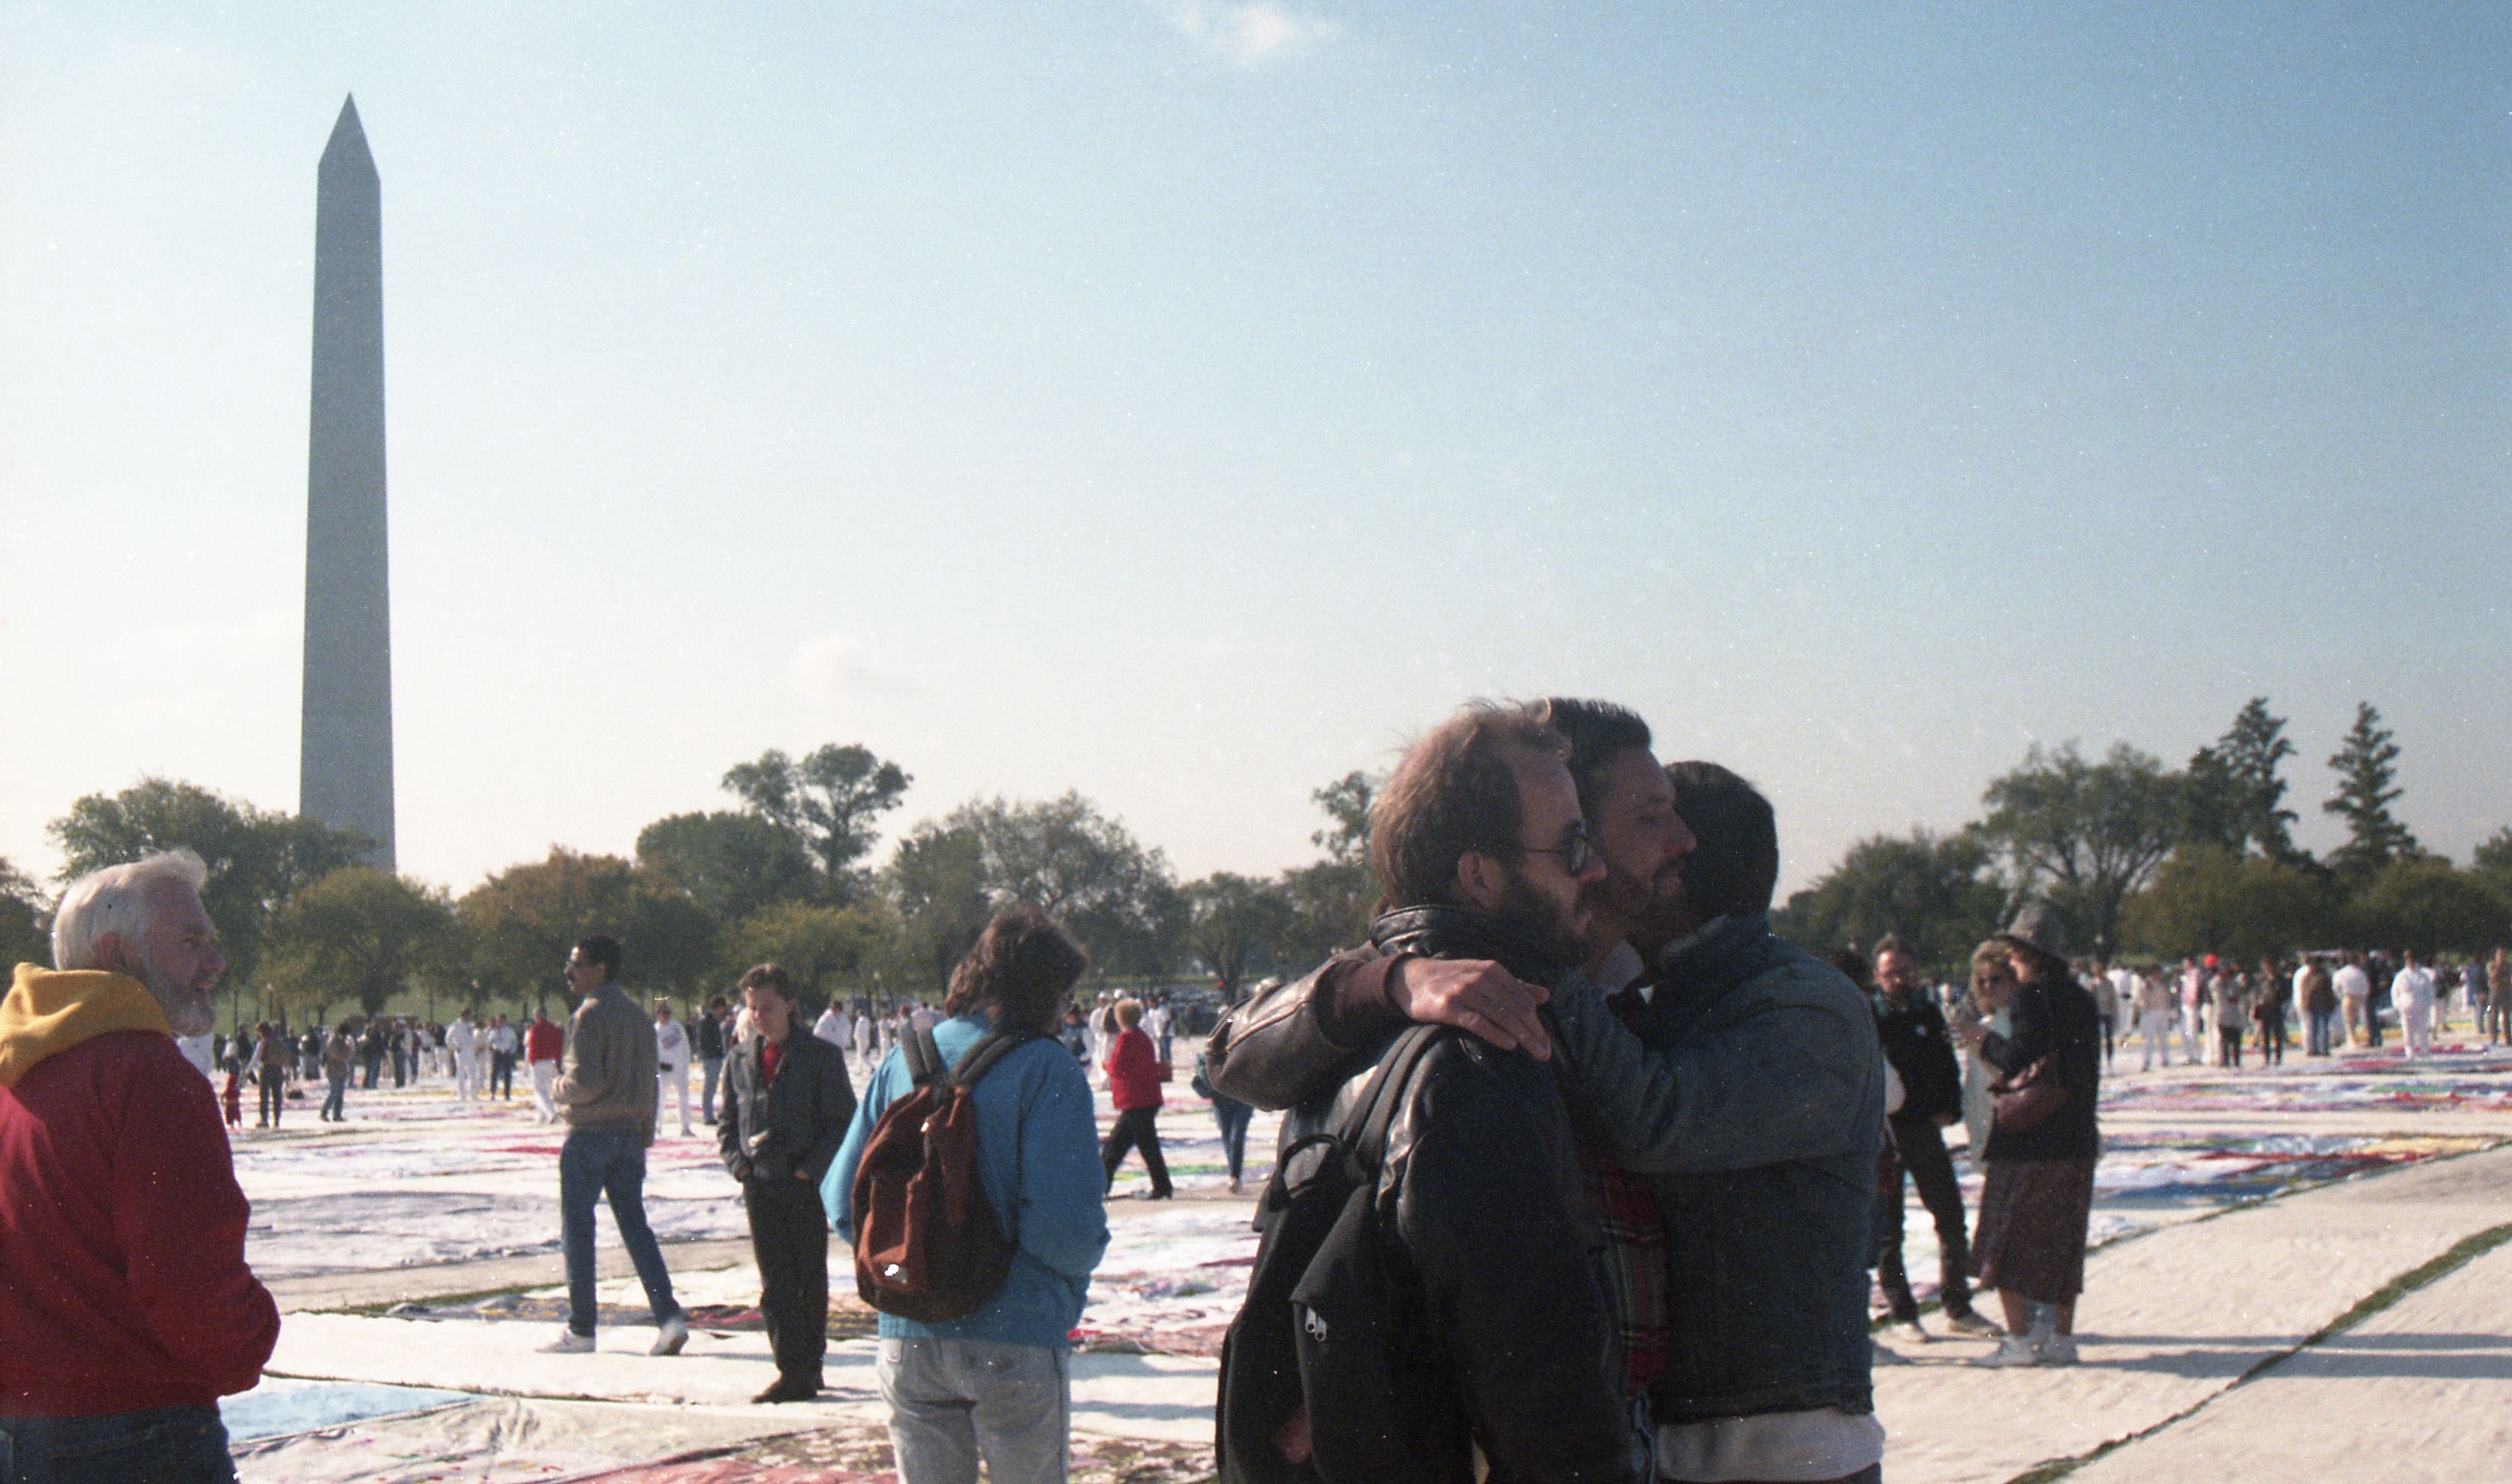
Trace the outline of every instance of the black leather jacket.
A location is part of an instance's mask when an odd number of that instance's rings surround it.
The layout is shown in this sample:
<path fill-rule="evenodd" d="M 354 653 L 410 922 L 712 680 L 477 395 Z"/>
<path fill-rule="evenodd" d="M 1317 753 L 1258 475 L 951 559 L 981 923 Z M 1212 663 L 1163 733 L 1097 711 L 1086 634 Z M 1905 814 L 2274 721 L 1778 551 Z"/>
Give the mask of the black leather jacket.
<path fill-rule="evenodd" d="M 738 1180 L 792 1181 L 797 1170 L 804 1171 L 814 1191 L 839 1152 L 858 1104 L 843 1054 L 797 1024 L 788 1035 L 773 1085 L 763 1080 L 760 1057 L 763 1040 L 755 1035 L 737 1045 L 726 1062 L 726 1106 L 718 1117 L 719 1143 L 726 1168 Z"/>
<path fill-rule="evenodd" d="M 1624 1484 L 1637 1479 L 1630 1426 L 1608 1368 L 1609 1321 L 1591 1259 L 1596 1242 L 1576 1198 L 1568 1120 L 1551 1074 L 1530 1058 L 1451 1034 L 1427 1053 L 1399 1105 L 1378 1189 L 1382 1230 L 1393 1235 L 1394 1378 L 1402 1427 L 1434 1476 L 1473 1480 L 1473 1447 L 1480 1444 L 1495 1481 L 1557 1484 Z M 1381 950 L 1458 957 L 1506 957 L 1523 946 L 1504 923 L 1452 909 L 1427 908 L 1389 914 L 1372 930 Z M 1337 1126 L 1400 1028 L 1393 1027 L 1356 1051 L 1339 1052 L 1311 1083 L 1322 1089 L 1284 1118 L 1283 1143 Z"/>

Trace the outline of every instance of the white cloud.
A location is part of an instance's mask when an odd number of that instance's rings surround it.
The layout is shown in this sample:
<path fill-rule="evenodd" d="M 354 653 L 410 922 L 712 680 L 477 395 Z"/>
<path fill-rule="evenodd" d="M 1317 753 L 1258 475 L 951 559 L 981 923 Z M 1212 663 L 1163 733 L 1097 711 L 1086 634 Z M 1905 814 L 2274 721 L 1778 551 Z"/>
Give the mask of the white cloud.
<path fill-rule="evenodd" d="M 913 688 L 907 681 L 883 665 L 862 642 L 850 636 L 831 635 L 806 641 L 798 648 L 789 670 L 789 681 L 795 692 L 805 699 L 827 703 L 862 696 L 905 694 Z"/>
<path fill-rule="evenodd" d="M 1251 67 L 1329 42 L 1342 33 L 1339 21 L 1297 14 L 1270 0 L 1160 0 L 1158 7 L 1173 29 L 1240 66 Z"/>

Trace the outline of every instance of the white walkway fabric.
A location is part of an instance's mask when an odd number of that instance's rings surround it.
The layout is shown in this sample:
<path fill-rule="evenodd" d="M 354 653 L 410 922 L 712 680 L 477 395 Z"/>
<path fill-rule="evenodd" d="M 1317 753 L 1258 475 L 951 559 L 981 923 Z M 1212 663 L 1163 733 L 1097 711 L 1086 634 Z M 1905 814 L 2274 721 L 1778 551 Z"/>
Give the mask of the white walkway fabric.
<path fill-rule="evenodd" d="M 1914 1364 L 1877 1368 L 1876 1405 L 1890 1431 L 1885 1477 L 1940 1484 L 2003 1484 L 2046 1462 L 2085 1457 L 2102 1445 L 2156 1428 L 2217 1397 L 2253 1369 L 2295 1348 L 2349 1311 L 2359 1301 L 2475 1234 L 2512 1219 L 2512 1149 L 2497 1149 L 2303 1192 L 2123 1241 L 2091 1256 L 2078 1324 L 2084 1363 L 2076 1368 L 1990 1371 L 1960 1363 L 1990 1346 L 1954 1340 L 1896 1347 Z M 2350 1424 L 2382 1416 L 2363 1403 L 2350 1403 L 2334 1419 L 2292 1418 L 2278 1425 L 2298 1429 L 2296 1455 L 2324 1466 L 2284 1478 L 2323 1476 Z M 2205 1479 L 2214 1484 L 2224 1460 L 2211 1455 L 2204 1468 L 2142 1470 L 2143 1479 Z M 2104 1464 L 2130 1468 L 2168 1432 L 2117 1451 Z M 2500 1476 L 2484 1470 L 2460 1478 Z"/>

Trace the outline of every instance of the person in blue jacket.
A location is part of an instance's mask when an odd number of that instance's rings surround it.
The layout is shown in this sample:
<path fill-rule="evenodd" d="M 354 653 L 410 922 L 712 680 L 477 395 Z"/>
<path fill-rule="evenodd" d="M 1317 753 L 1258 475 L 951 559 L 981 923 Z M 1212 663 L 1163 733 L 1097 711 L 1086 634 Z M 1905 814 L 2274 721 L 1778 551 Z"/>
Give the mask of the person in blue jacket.
<path fill-rule="evenodd" d="M 997 916 L 954 972 L 934 1037 L 943 1060 L 955 1066 L 987 1032 L 1001 1025 L 1038 1037 L 1004 1057 L 974 1089 L 980 1184 L 1016 1249 L 1007 1280 L 989 1302 L 964 1319 L 928 1324 L 882 1314 L 878 1374 L 902 1484 L 976 1484 L 980 1456 L 996 1480 L 1063 1481 L 1068 1473 L 1070 1414 L 1069 1337 L 1084 1307 L 1089 1278 L 1108 1246 L 1093 1097 L 1082 1071 L 1055 1038 L 1065 1000 L 1089 960 L 1079 943 L 1042 914 L 1025 905 Z M 914 1089 L 902 1053 L 894 1046 L 874 1074 L 820 1192 L 834 1229 L 851 1243 L 858 1230 L 850 1193 L 865 1147 L 886 1107 Z"/>

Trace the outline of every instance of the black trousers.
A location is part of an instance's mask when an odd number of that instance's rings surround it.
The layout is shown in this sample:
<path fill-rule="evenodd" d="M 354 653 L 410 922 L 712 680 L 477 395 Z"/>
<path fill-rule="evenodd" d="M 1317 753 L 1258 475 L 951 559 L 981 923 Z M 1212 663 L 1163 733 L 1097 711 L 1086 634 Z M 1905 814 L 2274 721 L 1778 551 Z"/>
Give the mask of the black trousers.
<path fill-rule="evenodd" d="M 1919 1309 L 1908 1281 L 1903 1258 L 1903 1223 L 1900 1217 L 1903 1173 L 1914 1184 L 1938 1232 L 1941 1259 L 1940 1281 L 1943 1312 L 1950 1317 L 1971 1312 L 1965 1216 L 1959 1187 L 1940 1127 L 1929 1119 L 1894 1120 L 1891 1127 L 1901 1155 L 1881 1236 L 1877 1279 L 1897 1319 L 1916 1319 Z"/>
<path fill-rule="evenodd" d="M 516 1053 L 492 1051 L 489 1090 L 489 1096 L 513 1097 L 513 1078 Z"/>
<path fill-rule="evenodd" d="M 1156 1199 L 1170 1197 L 1172 1187 L 1159 1142 L 1157 1124 L 1158 1107 L 1121 1111 L 1102 1149 L 1102 1161 L 1110 1185 L 1129 1150 L 1139 1150 L 1151 1179 L 1151 1196 Z"/>
<path fill-rule="evenodd" d="M 817 1386 L 822 1382 L 829 1308 L 828 1231 L 825 1214 L 814 1184 L 789 1177 L 781 1181 L 745 1181 L 743 1195 L 763 1289 L 761 1308 L 780 1379 Z"/>

